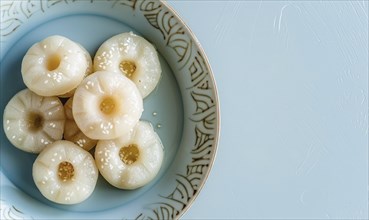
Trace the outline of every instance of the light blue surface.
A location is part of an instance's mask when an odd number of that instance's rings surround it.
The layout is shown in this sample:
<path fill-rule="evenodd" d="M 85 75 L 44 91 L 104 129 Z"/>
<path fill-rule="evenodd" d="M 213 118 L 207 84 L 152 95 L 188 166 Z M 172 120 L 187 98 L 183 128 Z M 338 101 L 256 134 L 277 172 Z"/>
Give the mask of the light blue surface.
<path fill-rule="evenodd" d="M 189 211 L 184 215 L 183 219 L 358 219 L 368 219 L 368 1 L 170 1 L 170 3 L 196 35 L 206 52 L 212 66 L 217 83 L 220 97 L 222 118 L 221 137 L 215 164 L 205 186 Z"/>

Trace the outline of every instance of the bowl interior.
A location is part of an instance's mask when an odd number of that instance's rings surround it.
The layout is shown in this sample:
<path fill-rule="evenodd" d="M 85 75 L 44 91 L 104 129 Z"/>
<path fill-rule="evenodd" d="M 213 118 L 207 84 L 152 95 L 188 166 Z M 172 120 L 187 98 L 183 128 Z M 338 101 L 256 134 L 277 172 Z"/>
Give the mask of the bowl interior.
<path fill-rule="evenodd" d="M 41 202 L 61 209 L 77 211 L 100 211 L 125 204 L 139 196 L 152 187 L 168 168 L 173 160 L 179 146 L 182 135 L 183 123 L 183 107 L 182 100 L 177 82 L 171 69 L 161 54 L 160 56 L 161 65 L 163 70 L 161 80 L 155 91 L 144 100 L 144 112 L 141 120 L 150 121 L 159 135 L 165 147 L 165 157 L 161 171 L 155 180 L 148 185 L 137 190 L 130 191 L 117 189 L 111 186 L 100 175 L 96 189 L 90 198 L 86 201 L 80 204 L 71 206 L 60 205 L 50 202 L 43 197 L 37 189 L 32 178 L 32 165 L 37 155 L 23 152 L 12 146 L 6 138 L 3 131 L 1 137 L 3 141 L 1 152 L 1 164 L 4 174 L 20 189 L 32 197 Z M 20 70 L 22 59 L 28 48 L 35 43 L 48 36 L 55 35 L 62 35 L 74 40 L 82 45 L 93 55 L 101 44 L 110 37 L 123 32 L 132 31 L 139 34 L 136 30 L 128 26 L 121 22 L 105 17 L 93 15 L 71 15 L 66 17 L 57 18 L 42 24 L 27 33 L 12 46 L 9 51 L 4 57 L 2 63 L 2 82 L 6 82 L 1 87 L 2 92 L 1 107 L 2 112 L 12 96 L 25 87 L 21 77 Z M 82 33 L 76 30 L 93 21 L 93 26 L 85 26 Z M 97 30 L 103 34 L 95 34 Z"/>

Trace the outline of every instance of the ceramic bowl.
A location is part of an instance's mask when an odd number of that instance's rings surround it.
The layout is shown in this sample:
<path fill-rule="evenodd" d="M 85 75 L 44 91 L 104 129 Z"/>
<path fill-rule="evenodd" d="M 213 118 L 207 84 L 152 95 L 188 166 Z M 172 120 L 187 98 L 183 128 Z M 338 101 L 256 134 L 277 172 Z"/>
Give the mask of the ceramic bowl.
<path fill-rule="evenodd" d="M 88 199 L 78 205 L 62 205 L 51 202 L 44 198 L 34 184 L 32 177 L 32 165 L 37 155 L 23 152 L 12 146 L 7 139 L 1 125 L 1 219 L 130 219 L 177 219 L 189 208 L 204 185 L 215 158 L 219 135 L 220 121 L 219 104 L 215 82 L 208 60 L 194 35 L 174 11 L 166 2 L 155 0 L 42 0 L 29 1 L 7 0 L 1 2 L 1 87 L 0 111 L 2 115 L 7 103 L 17 92 L 25 88 L 20 71 L 22 58 L 30 46 L 51 35 L 62 35 L 84 46 L 93 56 L 99 46 L 110 37 L 119 33 L 131 31 L 149 40 L 158 50 L 163 73 L 157 88 L 144 101 L 144 111 L 142 119 L 151 122 L 162 141 L 165 149 L 165 157 L 161 170 L 154 180 L 140 189 L 128 191 L 115 188 L 110 185 L 100 176 L 95 190 Z"/>

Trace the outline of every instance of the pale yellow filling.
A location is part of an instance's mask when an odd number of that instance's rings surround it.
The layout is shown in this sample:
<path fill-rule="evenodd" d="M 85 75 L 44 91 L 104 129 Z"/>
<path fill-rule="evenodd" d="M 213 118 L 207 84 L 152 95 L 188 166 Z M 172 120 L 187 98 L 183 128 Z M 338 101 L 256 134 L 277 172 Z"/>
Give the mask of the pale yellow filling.
<path fill-rule="evenodd" d="M 64 161 L 60 163 L 58 169 L 58 176 L 60 180 L 64 182 L 68 181 L 72 179 L 74 175 L 74 168 L 73 166 L 70 162 Z"/>
<path fill-rule="evenodd" d="M 48 56 L 46 62 L 46 66 L 47 70 L 52 71 L 58 68 L 60 64 L 61 60 L 59 56 L 60 55 L 55 54 Z"/>
<path fill-rule="evenodd" d="M 135 144 L 130 144 L 130 145 L 122 147 L 119 152 L 119 156 L 122 162 L 128 165 L 130 165 L 137 161 L 139 157 L 139 150 L 137 145 Z"/>
<path fill-rule="evenodd" d="M 137 67 L 136 66 L 134 62 L 128 61 L 122 61 L 119 66 L 119 68 L 123 74 L 124 73 L 128 78 L 132 79 L 133 76 L 135 72 Z"/>
<path fill-rule="evenodd" d="M 38 113 L 34 112 L 29 112 L 27 116 L 26 117 L 28 130 L 31 132 L 35 132 L 41 130 L 44 124 L 44 120 L 43 116 Z"/>
<path fill-rule="evenodd" d="M 117 108 L 115 100 L 111 97 L 107 97 L 103 99 L 100 104 L 100 110 L 103 114 L 108 115 L 115 114 L 113 113 L 117 111 Z"/>

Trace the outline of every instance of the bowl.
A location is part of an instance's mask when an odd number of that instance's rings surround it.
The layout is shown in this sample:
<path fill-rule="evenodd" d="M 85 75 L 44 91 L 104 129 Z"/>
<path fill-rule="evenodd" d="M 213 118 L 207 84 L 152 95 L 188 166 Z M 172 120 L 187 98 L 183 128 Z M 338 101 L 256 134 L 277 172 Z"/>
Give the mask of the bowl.
<path fill-rule="evenodd" d="M 35 43 L 51 35 L 61 35 L 81 44 L 93 56 L 100 45 L 111 36 L 124 32 L 131 31 L 145 38 L 155 46 L 158 52 L 163 72 L 159 83 L 154 92 L 144 99 L 144 111 L 142 119 L 151 122 L 162 141 L 164 146 L 165 156 L 161 170 L 154 180 L 147 185 L 136 190 L 121 190 L 109 185 L 100 175 L 94 192 L 86 201 L 75 205 L 62 205 L 51 202 L 44 198 L 34 184 L 32 177 L 32 165 L 37 155 L 20 151 L 9 143 L 1 126 L 1 152 L 1 219 L 148 219 L 177 219 L 190 207 L 204 185 L 215 159 L 220 129 L 220 117 L 218 96 L 213 74 L 205 54 L 194 35 L 173 9 L 165 1 L 151 0 L 56 0 L 26 1 L 11 0 L 1 2 L 1 52 L 0 56 L 1 72 L 1 91 L 0 110 L 2 115 L 7 103 L 17 92 L 25 88 L 21 74 L 21 61 L 27 50 Z"/>

